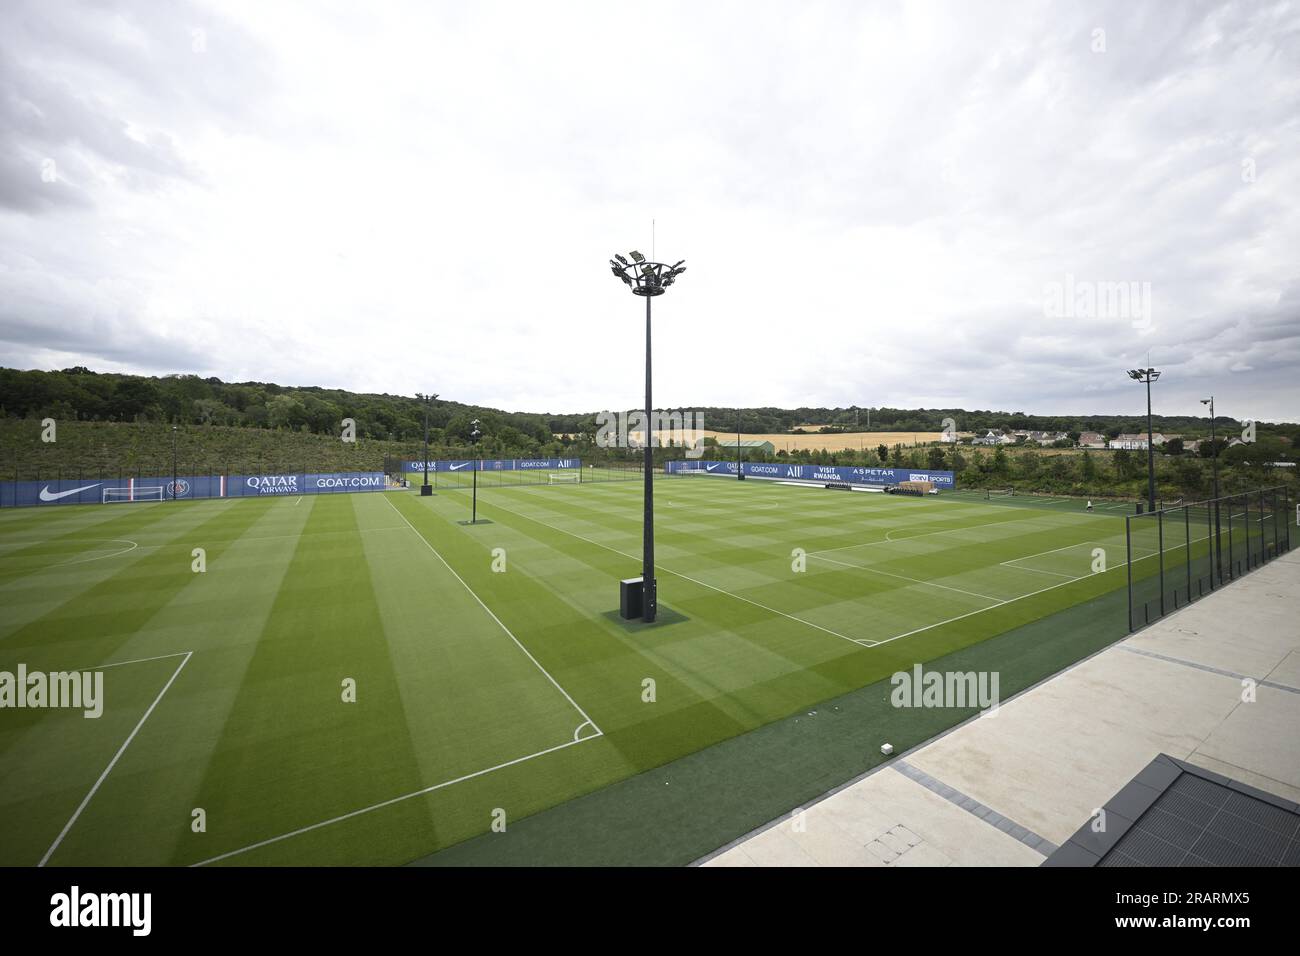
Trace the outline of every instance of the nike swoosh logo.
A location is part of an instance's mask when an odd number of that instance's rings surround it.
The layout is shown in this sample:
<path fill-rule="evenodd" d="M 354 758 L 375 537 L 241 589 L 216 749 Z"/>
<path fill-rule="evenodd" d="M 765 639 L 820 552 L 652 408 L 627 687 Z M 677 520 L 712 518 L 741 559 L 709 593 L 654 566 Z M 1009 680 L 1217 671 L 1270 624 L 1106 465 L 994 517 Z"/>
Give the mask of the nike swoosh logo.
<path fill-rule="evenodd" d="M 713 471 L 718 465 L 714 464 L 716 465 L 707 465 L 706 468 L 707 471 Z"/>
<path fill-rule="evenodd" d="M 449 466 L 449 470 L 455 471 L 468 466 L 468 465 L 472 463 L 466 462 L 459 465 L 453 465 Z"/>
<path fill-rule="evenodd" d="M 54 493 L 49 491 L 48 485 L 42 488 L 39 494 L 40 501 L 50 502 L 55 501 L 60 499 L 98 486 L 99 482 L 91 485 L 65 491 Z"/>

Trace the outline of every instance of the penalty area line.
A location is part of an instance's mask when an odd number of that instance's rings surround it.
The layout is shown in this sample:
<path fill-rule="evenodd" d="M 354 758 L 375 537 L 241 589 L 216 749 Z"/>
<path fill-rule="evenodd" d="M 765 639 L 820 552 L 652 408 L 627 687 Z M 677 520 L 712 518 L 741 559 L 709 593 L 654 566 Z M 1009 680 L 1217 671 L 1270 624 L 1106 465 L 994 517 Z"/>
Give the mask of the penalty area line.
<path fill-rule="evenodd" d="M 184 652 L 183 659 L 117 751 L 106 767 L 39 862 L 38 867 L 45 866 L 110 773 L 190 659 L 194 651 Z M 118 663 L 125 664 L 161 659 L 160 657 Z M 164 655 L 170 657 L 176 655 Z"/>
<path fill-rule="evenodd" d="M 313 824 L 190 864 L 191 867 L 198 867 L 217 862 L 334 824 L 423 795 L 499 770 L 603 736 L 598 729 L 595 734 L 588 735 L 487 768 L 405 794 Z"/>
<path fill-rule="evenodd" d="M 393 503 L 391 499 L 384 499 L 410 529 L 438 559 L 492 619 L 578 712 L 586 724 L 590 724 L 597 734 L 601 734 L 599 727 L 557 680 L 549 673 L 533 655 L 433 546 L 423 534 L 417 530 Z"/>

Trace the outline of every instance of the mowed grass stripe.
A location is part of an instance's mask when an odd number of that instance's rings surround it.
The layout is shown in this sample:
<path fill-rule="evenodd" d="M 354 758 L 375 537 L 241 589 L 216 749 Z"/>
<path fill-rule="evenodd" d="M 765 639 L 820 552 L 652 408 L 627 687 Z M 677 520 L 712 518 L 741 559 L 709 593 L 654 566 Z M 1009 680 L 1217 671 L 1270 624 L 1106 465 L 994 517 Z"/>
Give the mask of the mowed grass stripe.
<path fill-rule="evenodd" d="M 178 862 L 193 863 L 423 787 L 367 562 L 355 534 L 321 535 L 297 545 L 195 799 L 222 825 L 201 850 L 188 850 Z M 353 495 L 327 495 L 314 499 L 306 530 L 359 531 Z M 436 826 L 420 800 L 393 805 L 386 813 L 388 824 L 403 831 L 415 845 L 437 844 Z M 317 840 L 347 840 L 352 830 L 328 827 L 317 832 Z M 355 681 L 356 703 L 342 700 L 344 679 Z"/>
<path fill-rule="evenodd" d="M 7 612 L 0 620 L 0 662 L 23 660 L 30 666 L 51 669 L 88 666 L 112 660 L 117 650 L 148 623 L 155 613 L 190 581 L 193 542 L 201 540 L 213 529 L 248 528 L 261 514 L 256 508 L 242 509 L 228 505 L 217 510 L 208 507 L 178 504 L 170 514 L 166 545 L 147 552 L 140 550 L 102 562 L 110 573 L 101 579 L 99 567 L 81 589 L 72 583 L 86 566 L 74 566 L 25 593 L 22 599 L 49 610 L 17 626 Z M 219 557 L 223 549 L 219 544 L 213 548 L 208 558 Z"/>

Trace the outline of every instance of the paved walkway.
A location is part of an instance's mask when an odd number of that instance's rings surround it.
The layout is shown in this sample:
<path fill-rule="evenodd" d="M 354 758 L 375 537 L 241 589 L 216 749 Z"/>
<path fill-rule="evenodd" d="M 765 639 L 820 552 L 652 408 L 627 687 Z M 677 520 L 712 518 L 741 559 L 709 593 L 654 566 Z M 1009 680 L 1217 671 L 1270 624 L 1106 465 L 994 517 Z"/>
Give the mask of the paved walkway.
<path fill-rule="evenodd" d="M 1300 801 L 1300 553 L 1292 552 L 1018 696 L 993 714 L 969 722 L 891 762 L 807 808 L 772 823 L 708 858 L 704 866 L 786 865 L 885 866 L 932 865 L 1037 865 L 1161 751 L 1291 800 Z"/>

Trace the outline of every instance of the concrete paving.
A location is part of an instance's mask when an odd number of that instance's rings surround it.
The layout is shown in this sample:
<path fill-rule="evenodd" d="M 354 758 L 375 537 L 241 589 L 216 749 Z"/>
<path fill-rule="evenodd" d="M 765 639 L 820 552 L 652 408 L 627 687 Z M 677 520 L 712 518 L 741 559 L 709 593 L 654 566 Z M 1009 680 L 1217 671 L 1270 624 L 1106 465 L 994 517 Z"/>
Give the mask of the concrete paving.
<path fill-rule="evenodd" d="M 709 866 L 790 866 L 1037 865 L 1161 752 L 1300 802 L 1300 553 L 1292 552 L 1040 684 L 992 712 L 963 725 L 806 808 L 799 808 L 703 861 Z"/>

